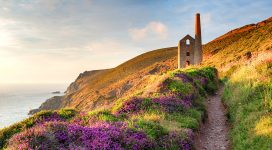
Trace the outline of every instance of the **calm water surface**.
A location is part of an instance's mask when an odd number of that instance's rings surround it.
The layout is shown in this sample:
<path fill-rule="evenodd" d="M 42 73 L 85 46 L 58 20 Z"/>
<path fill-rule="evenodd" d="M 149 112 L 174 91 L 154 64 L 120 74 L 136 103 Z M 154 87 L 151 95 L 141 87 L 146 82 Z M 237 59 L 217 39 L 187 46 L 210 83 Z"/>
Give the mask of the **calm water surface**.
<path fill-rule="evenodd" d="M 37 108 L 47 99 L 53 96 L 59 95 L 63 95 L 61 94 L 52 94 L 52 92 L 56 91 L 60 91 L 63 93 L 65 90 L 68 84 L 4 84 L 6 85 L 1 84 L 0 87 L 0 129 L 22 120 L 28 117 L 28 112 L 32 109 Z"/>

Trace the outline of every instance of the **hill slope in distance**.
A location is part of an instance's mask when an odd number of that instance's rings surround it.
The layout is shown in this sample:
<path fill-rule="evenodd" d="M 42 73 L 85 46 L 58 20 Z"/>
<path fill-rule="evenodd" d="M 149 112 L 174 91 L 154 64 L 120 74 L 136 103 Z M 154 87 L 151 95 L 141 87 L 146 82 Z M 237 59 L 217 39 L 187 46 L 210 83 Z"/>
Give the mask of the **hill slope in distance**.
<path fill-rule="evenodd" d="M 58 109 L 66 107 L 79 109 L 83 111 L 87 111 L 99 108 L 106 108 L 111 107 L 114 102 L 118 99 L 124 99 L 131 96 L 140 94 L 147 84 L 148 82 L 152 82 L 152 75 L 156 74 L 160 74 L 177 68 L 177 47 L 170 47 L 151 51 L 138 56 L 114 68 L 110 69 L 90 71 L 86 71 L 83 73 L 68 87 L 65 95 L 60 97 L 53 97 L 42 104 L 39 109 L 30 112 L 33 113 L 46 109 Z M 272 51 L 272 17 L 256 24 L 251 24 L 238 28 L 227 33 L 204 45 L 203 46 L 204 60 L 202 64 L 204 66 L 215 66 L 219 71 L 221 77 L 230 75 L 241 66 L 246 64 L 255 58 L 260 54 L 264 52 Z"/>

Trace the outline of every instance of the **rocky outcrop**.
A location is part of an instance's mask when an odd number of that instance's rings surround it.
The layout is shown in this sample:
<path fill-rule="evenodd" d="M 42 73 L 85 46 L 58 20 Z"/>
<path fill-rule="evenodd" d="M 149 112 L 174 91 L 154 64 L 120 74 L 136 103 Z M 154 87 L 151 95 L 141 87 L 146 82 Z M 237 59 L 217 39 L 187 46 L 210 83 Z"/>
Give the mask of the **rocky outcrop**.
<path fill-rule="evenodd" d="M 87 71 L 81 73 L 78 77 L 67 89 L 63 97 L 54 97 L 48 100 L 38 109 L 31 111 L 32 115 L 35 112 L 45 109 L 57 109 L 65 107 L 75 108 L 85 112 L 106 105 L 110 107 L 117 99 L 124 99 L 131 95 L 141 94 L 149 83 L 156 82 L 153 75 L 165 73 L 170 70 L 173 70 L 177 68 L 177 47 L 169 47 L 148 52 L 138 56 L 114 68 L 101 70 Z M 272 46 L 271 44 L 272 34 L 272 24 L 271 18 L 257 24 L 249 25 L 233 31 L 215 40 L 203 45 L 204 58 L 203 65 L 208 65 L 206 66 L 214 65 L 222 71 L 221 73 L 227 74 L 232 67 L 252 59 L 254 55 L 254 51 L 270 50 Z"/>
<path fill-rule="evenodd" d="M 69 104 L 70 102 L 70 95 L 71 95 L 79 90 L 85 86 L 91 80 L 92 80 L 98 75 L 110 69 L 103 69 L 105 70 L 100 70 L 86 71 L 82 73 L 80 73 L 76 80 L 70 84 L 65 92 L 65 95 L 63 96 L 55 96 L 46 100 L 39 108 L 30 110 L 29 113 L 31 115 L 36 113 L 42 110 L 54 110 L 62 108 L 62 106 L 65 106 Z"/>
<path fill-rule="evenodd" d="M 82 73 L 80 73 L 76 80 L 69 85 L 65 93 L 68 94 L 69 94 L 73 93 L 77 91 L 87 84 L 89 80 L 93 80 L 95 77 L 104 72 L 110 69 L 104 69 L 102 70 L 98 70 L 86 71 Z"/>
<path fill-rule="evenodd" d="M 42 110 L 55 110 L 60 108 L 61 106 L 63 96 L 55 96 L 51 98 L 46 100 L 38 109 L 33 109 L 29 111 L 29 115 L 35 114 L 36 113 Z"/>

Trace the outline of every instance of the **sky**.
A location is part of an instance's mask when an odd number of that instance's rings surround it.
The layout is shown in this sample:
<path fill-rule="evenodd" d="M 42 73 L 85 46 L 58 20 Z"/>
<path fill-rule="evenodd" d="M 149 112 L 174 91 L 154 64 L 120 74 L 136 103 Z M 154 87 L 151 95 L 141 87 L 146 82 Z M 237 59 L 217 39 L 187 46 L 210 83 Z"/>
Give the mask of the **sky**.
<path fill-rule="evenodd" d="M 202 40 L 204 44 L 233 29 L 244 25 L 261 21 L 272 16 L 272 0 L 158 0 L 0 0 L 0 84 L 9 83 L 69 83 L 75 80 L 79 73 L 89 70 L 112 68 L 138 55 L 151 50 L 172 46 L 176 46 L 179 40 L 187 34 L 194 35 L 194 16 L 197 12 L 201 14 L 202 35 Z"/>

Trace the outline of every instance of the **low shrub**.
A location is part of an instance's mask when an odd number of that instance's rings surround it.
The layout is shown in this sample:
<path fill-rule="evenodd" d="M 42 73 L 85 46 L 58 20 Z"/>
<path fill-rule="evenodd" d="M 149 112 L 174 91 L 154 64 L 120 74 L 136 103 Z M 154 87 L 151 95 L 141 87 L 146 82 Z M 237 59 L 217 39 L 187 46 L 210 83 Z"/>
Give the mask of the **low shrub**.
<path fill-rule="evenodd" d="M 216 83 L 209 81 L 204 88 L 207 92 L 209 94 L 215 94 L 216 90 L 217 92 L 218 87 Z"/>
<path fill-rule="evenodd" d="M 57 111 L 45 111 L 38 113 L 27 119 L 19 123 L 0 131 L 0 148 L 15 149 L 21 148 L 22 149 L 172 149 L 192 149 L 192 129 L 197 129 L 202 117 L 205 112 L 204 97 L 208 93 L 214 93 L 217 87 L 217 73 L 215 69 L 209 68 L 196 69 L 194 68 L 174 71 L 162 84 L 162 90 L 158 92 L 157 96 L 152 98 L 136 97 L 118 100 L 115 105 L 111 110 L 105 109 L 100 109 L 89 112 L 90 113 L 78 112 L 73 109 L 64 109 Z"/>
<path fill-rule="evenodd" d="M 171 80 L 173 81 L 169 81 L 168 87 L 171 92 L 172 90 L 172 92 L 184 95 L 191 92 L 193 88 L 191 84 L 189 83 L 183 83 L 182 81 L 178 80 Z"/>
<path fill-rule="evenodd" d="M 69 109 L 67 108 L 65 109 L 60 109 L 62 110 L 58 111 L 58 113 L 62 118 L 66 119 L 70 119 L 76 115 L 77 113 L 77 111 L 73 109 Z"/>
<path fill-rule="evenodd" d="M 138 129 L 136 130 L 141 130 L 145 132 L 148 136 L 154 139 L 157 139 L 162 136 L 167 134 L 167 131 L 158 123 L 151 121 L 146 121 L 142 119 L 137 121 L 134 124 L 134 128 Z"/>
<path fill-rule="evenodd" d="M 191 107 L 192 105 L 192 98 L 189 96 L 184 97 L 183 99 L 173 96 L 162 96 L 164 97 L 155 98 L 151 101 L 154 103 L 158 104 L 164 111 L 168 112 L 172 112 L 183 111 L 185 109 L 187 109 Z"/>
<path fill-rule="evenodd" d="M 99 123 L 93 126 L 89 127 L 85 127 L 77 125 L 69 124 L 62 122 L 47 122 L 47 123 L 33 127 L 12 137 L 9 141 L 7 149 L 16 149 L 111 149 L 115 150 L 120 149 L 150 149 L 154 148 L 154 142 L 147 137 L 143 132 L 139 132 L 128 129 L 126 125 L 123 123 L 107 124 L 109 123 Z"/>
<path fill-rule="evenodd" d="M 159 146 L 158 150 L 159 149 L 174 150 L 180 150 L 180 149 L 184 150 L 188 150 L 193 149 L 193 134 L 192 130 L 188 129 L 186 133 L 184 135 L 184 132 L 171 132 L 168 134 L 163 136 L 158 140 Z"/>
<path fill-rule="evenodd" d="M 94 113 L 89 113 L 89 116 L 92 122 L 99 121 L 101 121 L 114 122 L 122 120 L 111 113 L 111 112 L 107 110 L 102 110 L 104 111 L 92 112 Z"/>
<path fill-rule="evenodd" d="M 181 128 L 184 128 L 197 129 L 199 126 L 200 119 L 199 121 L 198 118 L 193 118 L 196 116 L 189 116 L 184 114 L 178 113 L 174 113 L 166 115 L 166 119 L 170 121 L 174 121 L 178 122 Z"/>
<path fill-rule="evenodd" d="M 6 144 L 8 139 L 12 137 L 15 134 L 25 130 L 32 127 L 37 124 L 43 124 L 44 122 L 55 121 L 64 121 L 73 117 L 76 113 L 76 111 L 72 109 L 63 109 L 59 111 L 53 111 L 47 110 L 41 111 L 26 119 L 20 122 L 8 127 L 1 130 L 0 131 L 0 149 L 4 147 L 5 147 Z"/>
<path fill-rule="evenodd" d="M 118 115 L 123 114 L 138 113 L 138 112 L 151 109 L 152 105 L 151 99 L 139 98 L 135 97 L 129 100 L 124 102 L 122 107 L 118 110 L 117 110 L 116 114 Z"/>
<path fill-rule="evenodd" d="M 42 111 L 38 113 L 37 113 L 31 117 L 24 120 L 20 122 L 5 128 L 0 130 L 0 149 L 6 146 L 7 140 L 10 138 L 15 134 L 20 132 L 33 126 L 39 121 L 49 117 L 53 114 L 55 114 L 51 111 Z"/>

